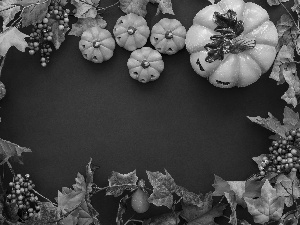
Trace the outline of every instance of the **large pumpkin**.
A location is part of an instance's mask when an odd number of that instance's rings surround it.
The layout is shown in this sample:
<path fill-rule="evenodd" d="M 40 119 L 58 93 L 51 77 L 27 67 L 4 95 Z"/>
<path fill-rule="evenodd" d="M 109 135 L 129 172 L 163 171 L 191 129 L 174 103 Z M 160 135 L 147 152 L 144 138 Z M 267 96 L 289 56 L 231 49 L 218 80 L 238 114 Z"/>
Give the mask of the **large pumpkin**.
<path fill-rule="evenodd" d="M 184 26 L 178 20 L 174 19 L 163 18 L 157 23 L 152 27 L 150 39 L 151 43 L 155 48 L 157 50 L 161 53 L 170 55 L 174 54 L 183 48 L 185 44 L 186 30 Z"/>
<path fill-rule="evenodd" d="M 117 21 L 115 27 L 114 25 L 113 33 L 116 39 L 117 44 L 121 47 L 123 47 L 127 50 L 129 51 L 133 51 L 144 46 L 145 45 L 150 34 L 150 30 L 145 19 L 141 16 L 139 16 L 133 13 L 129 13 L 129 14 L 120 17 Z"/>
<path fill-rule="evenodd" d="M 164 68 L 164 63 L 161 55 L 158 51 L 153 49 L 149 47 L 143 47 L 132 52 L 129 59 L 128 60 L 127 64 L 129 71 L 129 73 L 132 78 L 144 83 L 158 79 L 160 75 Z"/>
<path fill-rule="evenodd" d="M 195 72 L 204 77 L 208 78 L 211 83 L 217 87 L 228 88 L 235 86 L 242 87 L 249 85 L 257 81 L 262 74 L 269 70 L 275 58 L 276 54 L 275 46 L 277 45 L 278 39 L 277 29 L 273 23 L 269 20 L 269 16 L 266 10 L 254 3 L 250 2 L 245 3 L 243 0 L 221 0 L 219 3 L 208 6 L 198 12 L 193 20 L 193 24 L 187 32 L 186 41 L 186 47 L 190 54 L 190 61 Z"/>
<path fill-rule="evenodd" d="M 113 56 L 113 52 L 115 48 L 115 42 L 111 34 L 108 30 L 96 26 L 88 29 L 84 31 L 79 42 L 79 48 L 84 58 L 91 61 L 95 63 L 101 63 L 109 59 Z"/>

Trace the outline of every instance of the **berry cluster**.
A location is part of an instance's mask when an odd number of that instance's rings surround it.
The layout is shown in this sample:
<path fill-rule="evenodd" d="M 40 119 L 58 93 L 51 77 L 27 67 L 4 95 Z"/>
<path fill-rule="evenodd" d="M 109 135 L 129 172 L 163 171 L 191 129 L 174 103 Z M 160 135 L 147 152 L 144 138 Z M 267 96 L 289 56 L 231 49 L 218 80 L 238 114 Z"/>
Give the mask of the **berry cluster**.
<path fill-rule="evenodd" d="M 53 38 L 54 33 L 50 24 L 48 24 L 50 18 L 53 19 L 58 20 L 59 24 L 58 29 L 63 30 L 68 27 L 69 20 L 68 18 L 70 11 L 69 9 L 65 9 L 60 5 L 59 0 L 52 0 L 48 8 L 48 11 L 45 18 L 39 23 L 35 24 L 30 35 L 30 40 L 28 44 L 29 46 L 29 54 L 32 55 L 36 52 L 40 50 L 41 55 L 41 59 L 40 61 L 42 66 L 44 67 L 49 63 L 50 57 L 50 53 L 53 51 L 50 44 Z"/>
<path fill-rule="evenodd" d="M 17 174 L 13 179 L 13 182 L 10 182 L 9 185 L 12 189 L 7 193 L 6 198 L 6 203 L 9 204 L 16 204 L 19 209 L 18 211 L 18 215 L 22 220 L 26 220 L 34 216 L 34 213 L 36 213 L 40 211 L 40 203 L 37 196 L 35 196 L 33 189 L 35 186 L 32 181 L 33 180 L 29 180 L 29 174 L 26 174 L 25 177 L 22 177 L 21 174 Z"/>
<path fill-rule="evenodd" d="M 270 154 L 264 157 L 263 156 L 263 161 L 259 167 L 260 173 L 261 175 L 265 175 L 266 171 L 281 173 L 288 173 L 291 171 L 296 171 L 300 169 L 300 160 L 299 156 L 300 150 L 300 128 L 296 128 L 298 129 L 293 129 L 286 133 L 286 138 L 277 141 L 273 141 L 271 147 L 269 147 Z"/>

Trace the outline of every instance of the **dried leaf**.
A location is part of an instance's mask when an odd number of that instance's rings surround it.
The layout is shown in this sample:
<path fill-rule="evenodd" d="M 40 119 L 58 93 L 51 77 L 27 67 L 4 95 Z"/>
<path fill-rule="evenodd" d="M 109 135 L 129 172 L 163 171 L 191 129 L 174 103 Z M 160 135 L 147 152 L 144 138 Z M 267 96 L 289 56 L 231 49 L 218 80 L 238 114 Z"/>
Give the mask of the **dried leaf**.
<path fill-rule="evenodd" d="M 3 19 L 3 29 L 4 31 L 7 27 L 6 26 L 13 18 L 14 20 L 15 15 L 21 10 L 21 7 L 13 4 L 17 3 L 17 0 L 4 0 L 0 2 L 0 15 Z"/>
<path fill-rule="evenodd" d="M 136 175 L 136 170 L 133 171 L 127 174 L 121 174 L 117 172 L 113 171 L 111 176 L 108 180 L 109 182 L 109 186 L 106 190 L 106 195 L 114 195 L 114 197 L 118 197 L 119 196 L 126 190 L 132 190 L 136 189 L 136 182 L 138 181 L 138 177 Z"/>
<path fill-rule="evenodd" d="M 122 217 L 124 213 L 125 213 L 127 209 L 127 206 L 126 202 L 129 198 L 129 196 L 127 195 L 125 196 L 120 200 L 117 214 L 116 221 L 117 225 L 123 225 L 124 223 L 123 224 L 123 219 Z"/>
<path fill-rule="evenodd" d="M 267 1 L 270 6 L 277 5 L 278 5 L 282 2 L 287 2 L 290 0 L 267 0 Z"/>
<path fill-rule="evenodd" d="M 24 9 L 21 14 L 22 20 L 22 27 L 26 27 L 30 25 L 33 25 L 37 23 L 40 23 L 45 17 L 48 10 L 48 6 L 50 5 L 51 0 L 24 0 L 22 1 L 18 1 L 18 4 L 25 6 L 31 5 L 31 6 L 24 8 Z"/>
<path fill-rule="evenodd" d="M 21 159 L 21 154 L 24 152 L 31 152 L 31 150 L 27 148 L 21 147 L 16 144 L 0 139 L 0 157 L 1 161 L 0 165 L 3 165 L 5 162 L 10 163 L 7 161 L 11 158 L 15 160 L 21 164 L 23 164 L 22 160 Z"/>
<path fill-rule="evenodd" d="M 65 36 L 66 32 L 70 29 L 69 27 L 62 29 L 64 30 L 59 30 L 59 21 L 54 19 L 50 18 L 48 24 L 48 25 L 52 27 L 53 36 L 52 37 L 52 41 L 56 49 L 59 49 L 62 43 L 65 39 Z"/>
<path fill-rule="evenodd" d="M 183 203 L 194 205 L 199 206 L 197 207 L 202 207 L 204 203 L 203 202 L 202 200 L 203 196 L 201 193 L 199 195 L 192 192 L 190 192 L 185 188 L 178 185 L 177 186 L 175 192 L 179 197 L 182 197 L 183 201 Z"/>
<path fill-rule="evenodd" d="M 72 23 L 72 28 L 68 35 L 72 35 L 76 36 L 81 37 L 82 33 L 86 30 L 92 27 L 96 26 L 104 29 L 107 25 L 106 21 L 99 15 L 98 15 L 94 18 L 78 18 L 77 22 L 73 24 Z"/>
<path fill-rule="evenodd" d="M 96 18 L 97 14 L 97 7 L 99 3 L 100 0 L 71 0 L 71 4 L 73 4 L 76 8 L 76 12 L 74 16 L 78 18 L 86 18 L 90 17 L 92 18 Z"/>
<path fill-rule="evenodd" d="M 201 207 L 184 202 L 185 201 L 181 202 L 182 206 L 182 210 L 180 214 L 180 216 L 189 222 L 203 215 L 212 209 L 213 200 L 212 197 L 212 193 L 210 192 L 206 194 L 203 200 L 203 203 Z"/>
<path fill-rule="evenodd" d="M 145 17 L 145 16 L 147 13 L 146 7 L 149 1 L 150 0 L 120 0 L 120 8 L 123 12 L 127 14 L 132 13 L 136 14 L 140 16 Z"/>
<path fill-rule="evenodd" d="M 234 193 L 229 193 L 225 192 L 225 196 L 230 205 L 231 209 L 231 213 L 229 223 L 231 223 L 233 225 L 237 225 L 237 221 L 236 208 L 237 204 L 236 199 L 236 195 L 232 194 Z"/>
<path fill-rule="evenodd" d="M 160 11 L 164 14 L 169 13 L 167 14 L 175 15 L 172 8 L 172 4 L 171 0 L 150 0 L 151 3 L 157 3 L 159 4 L 158 7 L 156 15 L 158 15 Z"/>
<path fill-rule="evenodd" d="M 165 170 L 166 175 L 161 174 L 163 173 L 158 172 L 154 172 L 146 171 L 148 178 L 150 182 L 153 187 L 153 192 L 148 199 L 149 202 L 152 203 L 157 206 L 161 206 L 163 205 L 168 207 L 170 209 L 173 203 L 173 197 L 172 192 L 173 194 L 176 190 L 176 185 L 174 181 L 174 180 L 169 173 Z"/>

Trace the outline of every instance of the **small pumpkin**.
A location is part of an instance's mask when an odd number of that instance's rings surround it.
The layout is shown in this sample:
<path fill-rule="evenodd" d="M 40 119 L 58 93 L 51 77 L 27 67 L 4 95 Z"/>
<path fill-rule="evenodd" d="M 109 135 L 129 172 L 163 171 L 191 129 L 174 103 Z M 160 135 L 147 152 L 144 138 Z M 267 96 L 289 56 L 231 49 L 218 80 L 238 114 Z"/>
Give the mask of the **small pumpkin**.
<path fill-rule="evenodd" d="M 84 58 L 91 61 L 95 63 L 101 63 L 104 61 L 108 60 L 113 56 L 113 52 L 115 48 L 115 41 L 109 31 L 105 29 L 103 29 L 97 26 L 85 30 L 81 36 L 81 40 L 79 42 L 79 48 Z"/>
<path fill-rule="evenodd" d="M 127 64 L 129 71 L 129 73 L 132 78 L 144 83 L 158 79 L 160 75 L 164 68 L 164 62 L 163 62 L 161 54 L 157 51 L 149 47 L 143 47 L 132 52 L 129 59 L 128 60 Z"/>
<path fill-rule="evenodd" d="M 144 46 L 145 45 L 150 34 L 150 30 L 145 19 L 141 16 L 137 15 L 133 13 L 129 13 L 129 14 L 120 17 L 117 21 L 115 27 L 114 25 L 113 33 L 116 39 L 117 44 L 121 47 L 125 47 L 124 48 L 129 51 L 133 51 Z"/>
<path fill-rule="evenodd" d="M 185 27 L 178 20 L 174 19 L 163 18 L 157 23 L 152 27 L 150 39 L 151 44 L 161 53 L 171 55 L 177 53 L 179 50 L 183 49 L 185 45 L 186 31 Z"/>
<path fill-rule="evenodd" d="M 193 25 L 189 28 L 186 38 L 186 47 L 190 54 L 190 62 L 194 71 L 203 77 L 208 78 L 213 85 L 223 88 L 230 88 L 234 86 L 244 87 L 256 82 L 263 73 L 267 72 L 273 63 L 276 55 L 276 51 L 275 47 L 278 42 L 278 34 L 275 25 L 270 21 L 267 11 L 257 4 L 250 2 L 245 3 L 243 0 L 221 0 L 220 2 L 206 7 L 198 12 L 193 20 Z"/>

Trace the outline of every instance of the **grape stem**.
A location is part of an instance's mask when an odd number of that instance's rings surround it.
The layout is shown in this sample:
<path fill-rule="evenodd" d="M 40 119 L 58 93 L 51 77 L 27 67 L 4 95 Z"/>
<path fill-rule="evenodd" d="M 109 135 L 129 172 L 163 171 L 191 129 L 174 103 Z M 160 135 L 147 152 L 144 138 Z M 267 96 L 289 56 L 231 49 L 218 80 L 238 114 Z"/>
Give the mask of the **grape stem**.
<path fill-rule="evenodd" d="M 58 205 L 52 202 L 50 201 L 52 200 L 50 200 L 44 196 L 42 195 L 34 189 L 32 189 L 35 193 L 45 199 L 51 203 L 55 206 L 56 206 Z"/>

